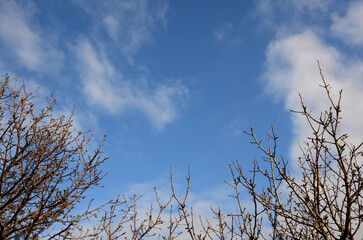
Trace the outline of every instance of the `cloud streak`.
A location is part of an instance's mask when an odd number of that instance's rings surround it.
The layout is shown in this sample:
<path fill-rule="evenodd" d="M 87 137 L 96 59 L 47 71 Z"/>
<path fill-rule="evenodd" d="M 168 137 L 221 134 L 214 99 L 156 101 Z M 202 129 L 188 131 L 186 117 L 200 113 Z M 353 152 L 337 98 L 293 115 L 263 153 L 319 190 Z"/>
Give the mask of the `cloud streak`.
<path fill-rule="evenodd" d="M 81 7 L 89 14 L 93 17 L 96 31 L 98 35 L 106 35 L 108 39 L 120 49 L 123 54 L 131 59 L 145 43 L 152 41 L 152 31 L 156 25 L 165 25 L 166 21 L 165 17 L 168 7 L 167 1 L 163 0 L 150 1 L 142 0 L 132 0 L 118 1 L 111 0 L 107 1 L 78 1 Z M 97 12 L 93 10 L 97 8 Z"/>
<path fill-rule="evenodd" d="M 253 12 L 253 16 L 257 17 L 260 21 L 259 25 L 265 30 L 275 32 L 278 34 L 289 32 L 294 32 L 304 26 L 315 27 L 314 24 L 327 16 L 331 7 L 335 5 L 334 0 L 308 0 L 304 1 L 294 0 L 257 0 L 255 3 L 255 11 Z"/>
<path fill-rule="evenodd" d="M 98 1 L 85 1 L 79 0 L 78 4 L 89 16 L 94 25 L 94 34 L 93 38 L 85 37 L 79 43 L 76 52 L 79 63 L 79 69 L 84 93 L 88 104 L 102 109 L 111 114 L 116 115 L 136 110 L 146 116 L 155 129 L 161 130 L 168 124 L 177 119 L 188 94 L 188 89 L 174 80 L 154 86 L 150 86 L 150 80 L 143 78 L 139 79 L 134 77 L 128 79 L 121 68 L 115 69 L 114 64 L 108 56 L 110 52 L 120 54 L 119 58 L 129 67 L 136 67 L 136 76 L 140 70 L 146 67 L 135 66 L 134 57 L 145 43 L 152 42 L 152 32 L 156 25 L 166 25 L 165 17 L 168 6 L 167 1 L 159 0 L 151 2 L 144 0 L 135 0 L 117 1 L 111 0 L 102 2 Z"/>
<path fill-rule="evenodd" d="M 78 45 L 77 56 L 80 63 L 81 77 L 83 84 L 83 92 L 87 98 L 87 101 L 90 105 L 97 106 L 112 114 L 122 114 L 129 110 L 137 109 L 145 115 L 156 129 L 161 130 L 169 123 L 175 120 L 178 116 L 181 107 L 185 101 L 188 94 L 187 88 L 175 82 L 168 84 L 160 84 L 153 88 L 149 87 L 146 82 L 143 86 L 138 86 L 131 81 L 125 79 L 120 72 L 115 70 L 114 66 L 110 62 L 104 52 L 98 51 L 92 46 L 88 40 L 84 40 Z"/>
<path fill-rule="evenodd" d="M 22 65 L 31 70 L 33 70 L 40 66 L 42 62 L 41 58 L 45 55 L 43 50 L 41 47 L 41 39 L 30 27 L 27 23 L 27 13 L 18 5 L 13 1 L 2 1 L 0 9 L 0 38 L 3 43 L 9 47 L 10 51 L 14 52 L 17 58 Z"/>
<path fill-rule="evenodd" d="M 38 32 L 29 24 L 30 22 L 31 12 L 21 5 L 16 3 L 15 1 L 10 1 L 4 0 L 0 2 L 0 41 L 6 46 L 8 55 L 15 58 L 20 66 L 32 71 L 41 72 L 50 68 L 54 69 L 62 60 L 63 56 L 61 52 L 49 45 L 47 41 L 44 40 L 44 36 Z M 8 67 L 5 62 L 3 63 L 4 67 Z"/>

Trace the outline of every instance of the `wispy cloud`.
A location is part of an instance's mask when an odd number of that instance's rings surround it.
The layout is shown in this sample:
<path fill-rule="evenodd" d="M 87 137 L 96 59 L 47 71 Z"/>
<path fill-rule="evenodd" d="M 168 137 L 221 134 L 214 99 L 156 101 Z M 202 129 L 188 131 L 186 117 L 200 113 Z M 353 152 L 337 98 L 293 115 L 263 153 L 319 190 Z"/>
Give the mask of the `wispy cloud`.
<path fill-rule="evenodd" d="M 1 2 L 0 13 L 0 35 L 1 41 L 9 47 L 9 51 L 13 52 L 16 56 L 21 64 L 27 68 L 33 70 L 40 66 L 43 56 L 45 55 L 43 50 L 41 47 L 41 39 L 30 27 L 27 23 L 27 13 L 14 1 L 5 1 L 7 0 Z"/>
<path fill-rule="evenodd" d="M 55 65 L 58 65 L 63 56 L 61 52 L 49 45 L 49 43 L 45 41 L 43 36 L 30 25 L 32 12 L 28 9 L 32 7 L 30 1 L 28 7 L 24 6 L 13 1 L 4 0 L 0 2 L 0 41 L 7 47 L 3 55 L 6 55 L 10 58 L 15 58 L 19 65 L 28 69 L 29 70 L 40 72 L 45 71 L 49 68 L 55 69 Z M 3 63 L 4 67 L 9 67 L 4 63 Z"/>
<path fill-rule="evenodd" d="M 313 21 L 317 19 L 321 20 L 322 16 L 329 14 L 329 10 L 334 0 L 307 0 L 303 1 L 297 0 L 257 0 L 255 2 L 256 6 L 253 15 L 259 19 L 260 23 L 264 28 L 264 30 L 275 31 L 286 31 L 285 27 L 289 30 L 296 30 L 296 28 L 304 25 L 306 21 Z M 301 19 L 303 16 L 307 17 L 303 20 Z"/>
<path fill-rule="evenodd" d="M 342 39 L 349 44 L 363 45 L 363 2 L 352 2 L 349 6 L 344 16 L 333 15 L 333 24 L 331 28 L 334 34 Z"/>
<path fill-rule="evenodd" d="M 88 104 L 100 107 L 110 113 L 115 114 L 121 114 L 129 110 L 137 109 L 146 115 L 156 129 L 161 130 L 167 124 L 176 119 L 188 93 L 188 89 L 176 82 L 172 82 L 167 84 L 160 84 L 153 88 L 149 87 L 147 82 L 140 86 L 135 84 L 131 81 L 124 78 L 121 72 L 116 70 L 103 51 L 95 49 L 88 40 L 83 40 L 78 46 L 77 55 L 80 65 L 80 73 L 83 84 L 83 91 L 87 98 Z"/>
<path fill-rule="evenodd" d="M 230 23 L 225 23 L 221 25 L 214 31 L 214 36 L 217 41 L 218 42 L 223 41 L 221 40 L 225 39 L 226 35 L 232 30 L 232 24 Z"/>
<path fill-rule="evenodd" d="M 298 11 L 309 11 L 307 12 L 316 11 L 325 11 L 327 10 L 329 5 L 331 4 L 332 0 L 307 0 L 303 1 L 297 0 L 279 0 L 280 4 L 282 4 L 286 5 L 291 4 L 292 7 Z"/>
<path fill-rule="evenodd" d="M 261 14 L 271 13 L 277 11 L 275 10 L 279 9 L 283 11 L 288 10 L 296 12 L 308 12 L 310 13 L 314 11 L 324 12 L 327 11 L 330 5 L 333 1 L 334 0 L 307 0 L 303 1 L 297 0 L 260 0 L 256 1 L 256 11 Z"/>
<path fill-rule="evenodd" d="M 168 7 L 167 1 L 165 0 L 148 1 L 144 0 L 136 0 L 116 1 L 112 0 L 106 1 L 84 1 L 80 0 L 79 3 L 85 11 L 94 17 L 94 23 L 96 27 L 95 31 L 99 34 L 104 34 L 121 50 L 124 55 L 131 58 L 140 48 L 144 44 L 152 40 L 152 31 L 157 24 L 164 25 L 166 22 L 165 17 Z M 97 12 L 93 10 L 97 8 Z"/>
<path fill-rule="evenodd" d="M 266 91 L 284 102 L 287 110 L 293 109 L 297 110 L 301 109 L 298 93 L 301 93 L 307 106 L 314 114 L 318 114 L 328 106 L 327 100 L 324 96 L 324 90 L 318 87 L 321 83 L 321 79 L 319 73 L 316 60 L 320 60 L 327 81 L 333 88 L 332 90 L 336 98 L 340 89 L 343 89 L 342 110 L 342 131 L 349 134 L 350 140 L 354 143 L 362 141 L 363 130 L 361 123 L 363 116 L 363 105 L 355 103 L 363 101 L 363 64 L 360 60 L 352 61 L 346 58 L 342 53 L 319 38 L 316 34 L 311 31 L 306 31 L 302 33 L 289 35 L 278 39 L 269 44 L 266 54 L 266 71 L 263 78 L 266 84 Z M 304 119 L 301 116 L 293 115 L 293 121 L 295 141 L 292 146 L 292 153 L 294 157 L 301 154 L 297 143 L 303 141 L 310 133 Z"/>
<path fill-rule="evenodd" d="M 170 81 L 151 86 L 149 80 L 144 77 L 130 79 L 124 75 L 124 69 L 116 68 L 108 56 L 110 52 L 120 54 L 119 61 L 123 61 L 128 67 L 135 68 L 134 57 L 140 50 L 142 46 L 148 42 L 152 41 L 152 32 L 156 25 L 166 25 L 165 17 L 168 5 L 166 0 L 148 1 L 144 0 L 108 1 L 86 1 L 80 0 L 76 3 L 87 13 L 94 24 L 93 36 L 84 37 L 79 43 L 76 52 L 79 63 L 78 70 L 82 79 L 83 91 L 89 104 L 97 107 L 115 115 L 137 110 L 145 115 L 156 129 L 161 130 L 169 123 L 175 120 L 179 115 L 180 110 L 188 94 L 188 89 L 176 81 Z M 136 76 L 139 72 L 140 66 L 136 66 Z M 98 43 L 96 48 L 90 41 Z M 140 69 L 146 69 L 142 65 Z"/>

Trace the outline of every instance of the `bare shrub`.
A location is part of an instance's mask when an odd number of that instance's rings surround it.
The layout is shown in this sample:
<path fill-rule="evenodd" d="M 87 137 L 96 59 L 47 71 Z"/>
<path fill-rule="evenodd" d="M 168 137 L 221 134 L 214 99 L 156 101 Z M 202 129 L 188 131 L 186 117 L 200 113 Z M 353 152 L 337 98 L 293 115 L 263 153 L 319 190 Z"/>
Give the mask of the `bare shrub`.
<path fill-rule="evenodd" d="M 173 196 L 176 200 L 191 240 L 208 239 L 354 239 L 358 235 L 363 218 L 363 200 L 362 193 L 363 189 L 362 148 L 363 142 L 356 146 L 350 143 L 346 134 L 342 133 L 339 127 L 341 122 L 341 103 L 342 91 L 340 91 L 338 99 L 334 100 L 331 95 L 331 88 L 325 80 L 318 62 L 323 88 L 330 103 L 330 107 L 317 116 L 313 115 L 308 109 L 300 95 L 302 110 L 293 112 L 303 115 L 313 134 L 301 146 L 301 156 L 298 160 L 299 173 L 294 175 L 290 172 L 289 163 L 283 156 L 277 155 L 277 143 L 278 137 L 275 133 L 273 127 L 268 133 L 266 146 L 257 137 L 252 127 L 247 133 L 252 139 L 252 141 L 264 155 L 262 161 L 254 161 L 254 168 L 246 173 L 238 161 L 231 162 L 230 166 L 232 181 L 227 183 L 234 191 L 233 197 L 236 201 L 237 211 L 223 214 L 220 209 L 212 211 L 217 220 L 217 224 L 212 224 L 208 221 L 199 223 L 203 226 L 201 233 L 195 233 L 195 227 L 192 209 L 186 211 L 186 203 L 190 185 L 190 174 L 187 178 L 187 190 L 184 197 L 180 198 L 173 192 Z M 243 202 L 246 197 L 240 195 L 247 190 L 252 204 L 252 209 L 247 209 Z M 264 179 L 266 184 L 257 183 L 255 178 Z M 267 227 L 271 231 L 266 231 Z"/>
<path fill-rule="evenodd" d="M 87 132 L 75 132 L 72 128 L 72 116 L 68 117 L 53 118 L 51 112 L 56 100 L 49 98 L 49 102 L 45 109 L 38 109 L 33 102 L 36 92 L 27 92 L 23 83 L 19 87 L 17 79 L 11 79 L 5 74 L 4 79 L 0 84 L 0 192 L 1 196 L 0 209 L 0 239 L 35 239 L 41 236 L 50 238 L 69 236 L 74 229 L 92 211 L 88 210 L 81 213 L 74 213 L 75 208 L 85 196 L 86 191 L 97 186 L 104 175 L 99 168 L 106 158 L 102 157 L 101 144 L 94 152 L 90 153 L 86 149 L 91 138 Z"/>

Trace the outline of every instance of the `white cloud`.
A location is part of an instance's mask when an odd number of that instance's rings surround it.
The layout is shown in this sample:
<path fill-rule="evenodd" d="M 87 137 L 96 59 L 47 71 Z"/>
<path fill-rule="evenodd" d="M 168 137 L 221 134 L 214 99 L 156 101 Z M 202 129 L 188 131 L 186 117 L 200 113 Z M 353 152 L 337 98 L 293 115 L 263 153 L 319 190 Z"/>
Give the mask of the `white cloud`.
<path fill-rule="evenodd" d="M 112 51 L 121 53 L 121 59 L 134 66 L 133 56 L 137 53 L 144 44 L 152 40 L 152 31 L 157 24 L 165 25 L 165 16 L 168 6 L 166 0 L 159 0 L 151 2 L 145 0 L 105 1 L 87 1 L 79 0 L 77 4 L 92 17 L 95 24 L 95 40 L 104 48 L 101 50 L 97 49 L 92 46 L 88 40 L 80 42 L 76 50 L 80 65 L 81 78 L 83 79 L 83 90 L 86 96 L 89 104 L 100 107 L 112 114 L 122 114 L 130 110 L 137 110 L 143 113 L 151 122 L 154 127 L 160 130 L 167 124 L 175 120 L 178 116 L 181 107 L 188 93 L 188 89 L 174 81 L 150 87 L 147 80 L 139 79 L 136 81 L 132 81 L 123 76 L 122 70 L 115 68 L 108 58 L 106 53 L 112 46 Z M 145 69 L 141 66 L 137 66 L 136 72 L 140 69 Z"/>
<path fill-rule="evenodd" d="M 126 60 L 126 62 L 134 66 L 134 56 L 144 44 L 152 40 L 152 31 L 157 24 L 165 25 L 166 22 L 165 17 L 168 5 L 166 0 L 159 0 L 151 2 L 145 0 L 105 1 L 87 1 L 79 0 L 77 4 L 92 17 L 95 24 L 95 38 L 98 43 L 102 42 L 103 49 L 99 51 L 94 48 L 88 41 L 81 41 L 77 50 L 77 56 L 80 61 L 83 83 L 83 90 L 87 97 L 89 103 L 103 108 L 107 111 L 113 114 L 121 114 L 128 110 L 138 110 L 146 115 L 156 129 L 160 129 L 177 118 L 181 106 L 188 92 L 188 89 L 174 81 L 167 84 L 160 84 L 156 86 L 150 87 L 145 79 L 142 84 L 137 84 L 133 81 L 127 80 L 122 74 L 122 70 L 116 70 L 106 55 L 106 48 L 109 52 L 111 47 L 113 52 L 121 52 L 121 58 Z M 141 66 L 137 66 L 138 69 L 145 69 Z"/>
<path fill-rule="evenodd" d="M 54 69 L 54 65 L 58 64 L 62 57 L 62 53 L 51 47 L 44 41 L 42 36 L 32 28 L 30 24 L 31 12 L 21 5 L 13 1 L 4 0 L 0 2 L 0 40 L 7 48 L 6 55 L 14 56 L 16 58 L 20 65 L 25 67 L 29 70 L 41 72 L 45 69 L 51 68 Z M 49 64 L 50 60 L 52 64 Z M 3 65 L 7 65 L 4 62 Z"/>
<path fill-rule="evenodd" d="M 362 19 L 363 13 L 363 1 L 358 2 L 354 2 L 350 4 L 345 15 L 341 17 L 337 16 L 333 16 L 333 24 L 331 28 L 334 34 L 342 39 L 349 44 L 363 45 L 363 17 Z"/>
<path fill-rule="evenodd" d="M 284 102 L 286 110 L 300 110 L 301 108 L 298 93 L 301 93 L 307 106 L 316 116 L 329 105 L 323 89 L 318 87 L 322 83 L 317 66 L 316 60 L 320 61 L 327 81 L 333 88 L 332 90 L 336 98 L 338 90 L 343 89 L 342 106 L 342 132 L 348 133 L 352 142 L 356 144 L 362 141 L 363 129 L 361 124 L 363 117 L 363 105 L 358 103 L 363 102 L 363 64 L 360 60 L 350 61 L 336 49 L 330 46 L 319 38 L 317 35 L 310 31 L 306 31 L 299 34 L 291 35 L 280 38 L 270 43 L 266 53 L 266 71 L 263 78 L 266 85 L 266 91 Z M 306 139 L 311 133 L 308 129 L 304 118 L 300 115 L 293 115 L 292 121 L 294 130 L 295 140 L 292 146 L 292 155 L 296 160 L 296 156 L 301 154 L 297 143 Z"/>
<path fill-rule="evenodd" d="M 98 106 L 113 114 L 121 114 L 128 110 L 137 109 L 146 115 L 156 129 L 161 130 L 164 126 L 177 118 L 180 108 L 184 101 L 188 93 L 188 89 L 180 84 L 174 82 L 169 84 L 161 84 L 151 89 L 146 83 L 142 86 L 138 86 L 130 81 L 125 80 L 121 73 L 115 69 L 106 56 L 102 51 L 97 52 L 86 39 L 78 45 L 77 52 L 78 59 L 80 63 L 81 73 L 81 78 L 83 81 L 83 89 L 84 93 L 87 97 L 89 104 Z"/>

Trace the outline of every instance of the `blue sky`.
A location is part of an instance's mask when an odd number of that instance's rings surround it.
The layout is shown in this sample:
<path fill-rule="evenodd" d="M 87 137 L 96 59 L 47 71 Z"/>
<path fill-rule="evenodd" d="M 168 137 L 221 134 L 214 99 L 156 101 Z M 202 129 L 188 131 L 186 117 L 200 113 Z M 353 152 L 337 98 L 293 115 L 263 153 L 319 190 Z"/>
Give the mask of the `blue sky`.
<path fill-rule="evenodd" d="M 353 142 L 362 141 L 363 90 L 363 1 L 306 0 L 206 1 L 177 0 L 63 1 L 16 1 L 0 0 L 0 72 L 18 75 L 31 89 L 40 88 L 37 102 L 40 106 L 45 103 L 45 96 L 53 94 L 57 101 L 55 115 L 69 114 L 75 104 L 75 127 L 85 130 L 92 129 L 94 137 L 93 147 L 107 134 L 107 139 L 104 151 L 110 158 L 103 168 L 109 173 L 103 182 L 105 188 L 96 192 L 96 196 L 107 199 L 118 193 L 131 193 L 154 188 L 169 189 L 169 166 L 173 166 L 177 181 L 182 185 L 189 163 L 191 167 L 193 194 L 205 204 L 224 197 L 224 180 L 230 179 L 228 165 L 231 160 L 239 160 L 247 170 L 254 160 L 263 156 L 242 132 L 253 126 L 262 139 L 272 122 L 280 139 L 280 153 L 291 159 L 292 165 L 299 154 L 298 145 L 309 133 L 302 117 L 290 114 L 289 109 L 299 109 L 299 91 L 303 95 L 307 105 L 317 114 L 327 103 L 322 99 L 323 91 L 319 89 L 320 79 L 316 60 L 320 60 L 324 73 L 336 92 L 343 87 L 343 130 L 349 133 Z"/>

